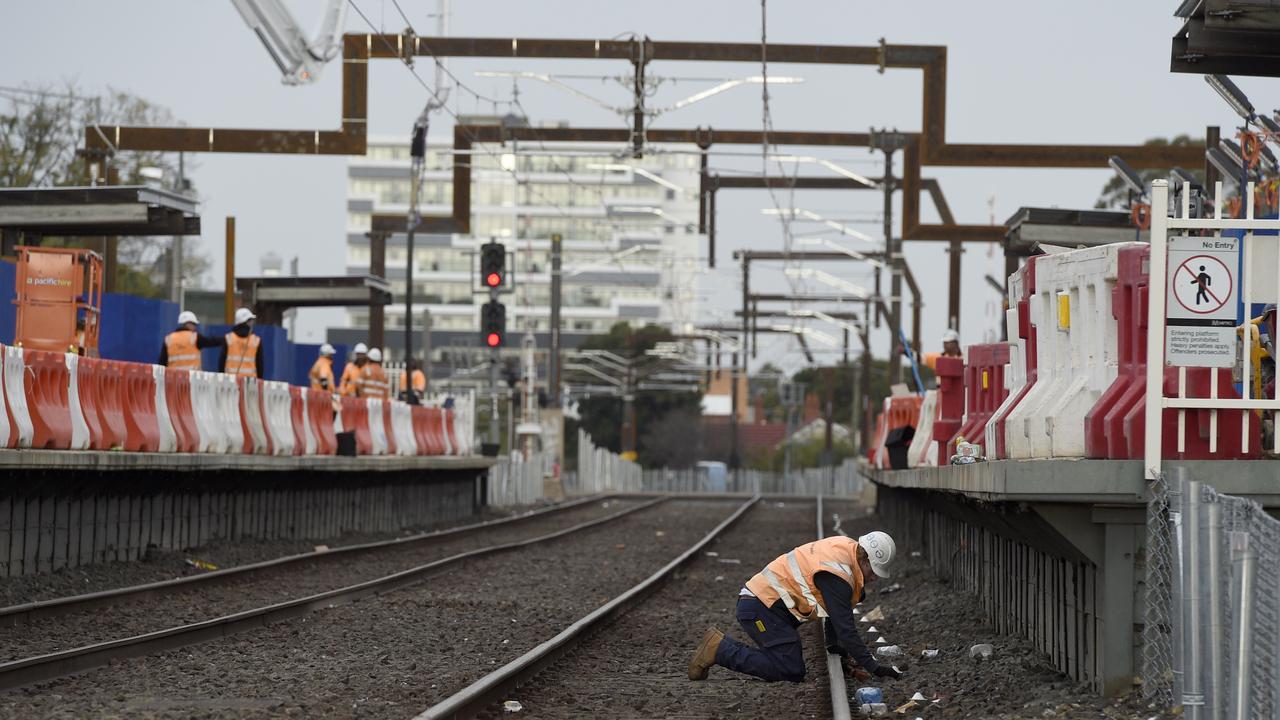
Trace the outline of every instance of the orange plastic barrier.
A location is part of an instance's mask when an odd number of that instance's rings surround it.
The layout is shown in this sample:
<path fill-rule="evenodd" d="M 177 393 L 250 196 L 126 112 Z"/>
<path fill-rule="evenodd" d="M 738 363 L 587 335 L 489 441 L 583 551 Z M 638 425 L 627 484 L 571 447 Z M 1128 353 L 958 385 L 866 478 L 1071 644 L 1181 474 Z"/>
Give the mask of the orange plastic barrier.
<path fill-rule="evenodd" d="M 366 399 L 353 397 L 344 397 L 341 402 L 342 408 L 342 425 L 345 430 L 355 432 L 357 448 L 357 454 L 362 455 L 372 454 L 372 441 L 370 433 L 368 418 L 368 407 Z"/>
<path fill-rule="evenodd" d="M 124 379 L 120 363 L 108 360 L 80 358 L 80 366 L 82 373 L 86 365 L 95 368 L 96 376 L 92 387 L 96 395 L 95 405 L 102 446 L 94 445 L 94 449 L 124 448 L 127 440 L 127 428 L 124 415 L 125 402 L 123 393 Z"/>
<path fill-rule="evenodd" d="M 183 369 L 165 368 L 165 398 L 171 421 L 175 432 L 177 445 L 176 452 L 190 453 L 198 451 L 200 440 L 191 399 L 190 372 Z"/>
<path fill-rule="evenodd" d="M 306 453 L 308 439 L 306 431 L 307 422 L 304 418 L 304 412 L 303 389 L 297 386 L 290 386 L 290 414 L 294 440 L 294 455 L 302 455 Z"/>
<path fill-rule="evenodd" d="M 99 450 L 109 449 L 98 406 L 102 400 L 101 383 L 103 372 L 98 360 L 92 358 L 78 357 L 77 369 L 78 391 L 82 413 L 90 434 L 90 449 Z"/>
<path fill-rule="evenodd" d="M 126 433 L 124 449 L 133 452 L 157 452 L 160 444 L 159 427 L 155 404 L 156 389 L 151 365 L 130 362 L 116 361 L 117 370 L 122 374 L 120 394 Z"/>
<path fill-rule="evenodd" d="M 445 448 L 442 435 L 442 426 L 441 409 L 424 407 L 414 407 L 414 420 L 415 430 L 421 454 L 432 455 L 443 455 Z"/>
<path fill-rule="evenodd" d="M 26 398 L 34 432 L 32 448 L 67 449 L 71 447 L 72 437 L 72 424 L 68 397 L 70 378 L 64 354 L 54 352 L 26 349 L 24 353 L 27 374 L 25 386 Z"/>
<path fill-rule="evenodd" d="M 330 393 L 320 390 L 305 389 L 304 392 L 308 393 L 306 406 L 312 430 L 316 440 L 316 455 L 332 455 L 336 453 L 336 441 L 334 425 L 335 414 L 333 410 L 332 397 Z"/>

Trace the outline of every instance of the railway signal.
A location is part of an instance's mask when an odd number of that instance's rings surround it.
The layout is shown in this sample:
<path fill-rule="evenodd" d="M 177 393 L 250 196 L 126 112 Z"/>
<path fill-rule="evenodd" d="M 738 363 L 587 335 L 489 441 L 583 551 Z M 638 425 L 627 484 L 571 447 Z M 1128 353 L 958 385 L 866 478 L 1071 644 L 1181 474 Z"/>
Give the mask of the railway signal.
<path fill-rule="evenodd" d="M 506 273 L 505 263 L 506 257 L 505 247 L 500 243 L 490 242 L 482 245 L 480 249 L 480 277 L 482 285 L 485 289 L 496 289 L 505 285 Z"/>
<path fill-rule="evenodd" d="M 501 348 L 505 343 L 505 306 L 494 299 L 481 306 L 481 339 L 484 346 L 490 348 Z"/>

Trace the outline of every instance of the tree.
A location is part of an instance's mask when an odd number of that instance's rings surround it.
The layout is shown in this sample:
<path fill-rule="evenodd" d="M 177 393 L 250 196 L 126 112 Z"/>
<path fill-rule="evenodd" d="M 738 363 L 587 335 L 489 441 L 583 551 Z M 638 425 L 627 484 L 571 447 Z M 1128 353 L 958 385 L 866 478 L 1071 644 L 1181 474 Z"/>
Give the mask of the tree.
<path fill-rule="evenodd" d="M 666 390 L 640 390 L 635 393 L 634 404 L 637 428 L 637 451 L 640 464 L 647 466 L 688 467 L 698 460 L 701 404 L 701 392 L 677 392 Z M 674 341 L 674 337 L 668 329 L 653 325 L 635 328 L 624 322 L 616 323 L 607 333 L 588 337 L 578 348 L 605 350 L 634 361 L 646 358 L 646 351 L 653 349 L 658 343 Z M 580 427 L 590 435 L 596 445 L 617 452 L 621 451 L 621 430 L 623 418 L 623 398 L 611 396 L 589 396 L 579 402 Z M 670 362 L 655 359 L 644 367 L 646 373 L 670 368 Z"/>
<path fill-rule="evenodd" d="M 1127 184 L 1117 175 L 1113 175 L 1103 187 L 1095 205 L 1096 209 L 1128 209 L 1133 199 Z M 1179 147 L 1204 144 L 1204 139 L 1194 139 L 1185 134 L 1176 136 L 1172 139 L 1156 138 L 1145 141 L 1144 146 L 1170 146 Z M 1170 175 L 1171 168 L 1137 170 L 1145 185 L 1149 185 L 1152 180 L 1166 178 Z M 1184 168 L 1195 176 L 1203 186 L 1203 173 L 1201 168 Z"/>
<path fill-rule="evenodd" d="M 1 93 L 8 101 L 8 110 L 0 113 L 0 187 L 38 187 L 90 185 L 91 175 L 82 157 L 77 155 L 85 127 L 103 124 L 178 126 L 169 110 L 126 92 L 110 89 L 103 95 L 90 95 L 79 90 L 73 82 L 60 87 L 36 86 Z M 117 290 L 148 297 L 162 297 L 168 270 L 168 243 L 158 238 L 121 237 L 117 244 Z M 161 172 L 163 187 L 176 187 L 178 176 L 177 156 L 151 151 L 122 151 L 111 158 L 111 166 L 122 184 L 145 184 L 151 179 L 143 175 L 144 168 Z M 210 266 L 210 259 L 187 245 L 181 274 L 187 287 L 197 287 Z M 101 241 L 76 238 L 44 238 L 44 244 L 96 247 Z"/>

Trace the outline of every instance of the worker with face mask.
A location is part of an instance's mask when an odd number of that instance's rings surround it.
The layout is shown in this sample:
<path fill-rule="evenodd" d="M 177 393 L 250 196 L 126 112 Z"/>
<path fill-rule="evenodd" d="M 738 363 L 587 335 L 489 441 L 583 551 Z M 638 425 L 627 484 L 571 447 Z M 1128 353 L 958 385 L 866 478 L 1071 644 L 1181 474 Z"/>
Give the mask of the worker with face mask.
<path fill-rule="evenodd" d="M 364 343 L 357 343 L 353 350 L 354 360 L 345 366 L 339 386 L 339 393 L 344 396 L 362 396 L 364 381 L 363 367 L 368 361 L 367 355 L 368 349 Z"/>
<path fill-rule="evenodd" d="M 242 307 L 235 312 L 233 329 L 224 336 L 223 347 L 218 365 L 226 374 L 261 378 L 265 377 L 264 361 L 261 340 L 253 331 L 253 326 L 256 316 L 247 308 Z"/>
<path fill-rule="evenodd" d="M 222 346 L 223 342 L 220 338 L 206 336 L 199 333 L 197 316 L 192 311 L 182 311 L 177 318 L 177 328 L 166 336 L 162 345 L 158 362 L 159 365 L 193 371 L 202 369 L 200 349 Z"/>
<path fill-rule="evenodd" d="M 889 567 L 897 550 L 893 539 L 882 531 L 873 531 L 855 540 L 839 535 L 808 543 L 776 558 L 748 581 L 738 594 L 736 617 L 755 647 L 739 642 L 715 628 L 708 629 L 688 665 L 689 680 L 704 680 L 714 664 L 768 681 L 803 682 L 805 665 L 798 627 L 809 620 L 827 617 L 827 642 L 829 650 L 850 657 L 865 672 L 880 678 L 902 678 L 898 668 L 877 662 L 858 633 L 852 608 L 863 599 L 865 585 L 889 576 Z"/>

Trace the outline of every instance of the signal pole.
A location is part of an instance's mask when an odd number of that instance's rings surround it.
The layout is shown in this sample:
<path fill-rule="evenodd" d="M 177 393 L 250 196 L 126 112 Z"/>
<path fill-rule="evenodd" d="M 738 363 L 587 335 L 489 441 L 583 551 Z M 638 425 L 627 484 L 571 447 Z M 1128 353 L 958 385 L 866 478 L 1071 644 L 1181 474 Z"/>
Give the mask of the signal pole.
<path fill-rule="evenodd" d="M 487 451 L 492 456 L 496 456 L 500 447 L 500 438 L 498 420 L 498 368 L 501 358 L 501 348 L 505 341 L 506 320 L 504 307 L 499 301 L 499 296 L 507 282 L 506 247 L 492 239 L 479 247 L 479 271 L 481 287 L 487 290 L 488 300 L 481 308 L 480 331 L 482 344 L 490 349 L 489 385 L 491 400 L 491 411 L 489 421 Z"/>

